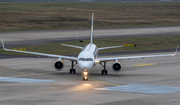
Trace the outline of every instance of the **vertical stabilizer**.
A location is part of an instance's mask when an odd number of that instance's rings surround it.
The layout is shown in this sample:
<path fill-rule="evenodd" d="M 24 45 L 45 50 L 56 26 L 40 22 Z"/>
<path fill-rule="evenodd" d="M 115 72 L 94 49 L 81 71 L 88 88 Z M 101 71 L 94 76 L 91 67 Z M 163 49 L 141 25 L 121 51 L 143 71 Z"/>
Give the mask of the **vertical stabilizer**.
<path fill-rule="evenodd" d="M 91 31 L 91 37 L 90 44 L 94 43 L 93 42 L 93 23 L 94 13 L 92 13 L 92 18 Z"/>

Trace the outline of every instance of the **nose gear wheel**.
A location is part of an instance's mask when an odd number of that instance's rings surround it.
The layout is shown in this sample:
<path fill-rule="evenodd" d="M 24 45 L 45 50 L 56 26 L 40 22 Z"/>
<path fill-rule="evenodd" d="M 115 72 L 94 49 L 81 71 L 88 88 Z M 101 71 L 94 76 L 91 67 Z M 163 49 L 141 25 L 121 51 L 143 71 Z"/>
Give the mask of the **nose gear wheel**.
<path fill-rule="evenodd" d="M 88 81 L 88 77 L 83 77 L 83 81 Z"/>

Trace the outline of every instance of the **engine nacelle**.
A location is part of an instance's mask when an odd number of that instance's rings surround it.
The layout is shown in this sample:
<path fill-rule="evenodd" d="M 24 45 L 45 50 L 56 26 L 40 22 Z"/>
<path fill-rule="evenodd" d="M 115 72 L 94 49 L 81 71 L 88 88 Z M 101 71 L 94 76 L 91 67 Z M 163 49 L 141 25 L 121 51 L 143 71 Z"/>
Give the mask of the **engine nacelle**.
<path fill-rule="evenodd" d="M 120 62 L 114 62 L 112 66 L 113 71 L 117 73 L 121 71 L 122 65 Z"/>
<path fill-rule="evenodd" d="M 61 71 L 62 70 L 64 66 L 64 62 L 61 60 L 56 60 L 54 64 L 54 68 L 55 67 L 57 71 Z"/>

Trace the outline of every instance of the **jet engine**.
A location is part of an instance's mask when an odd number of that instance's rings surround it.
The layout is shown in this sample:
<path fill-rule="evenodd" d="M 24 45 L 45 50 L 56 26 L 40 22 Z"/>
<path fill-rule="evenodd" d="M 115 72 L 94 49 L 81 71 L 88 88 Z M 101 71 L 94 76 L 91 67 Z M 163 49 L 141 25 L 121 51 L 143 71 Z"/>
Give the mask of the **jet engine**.
<path fill-rule="evenodd" d="M 62 70 L 64 66 L 64 62 L 61 60 L 56 60 L 54 64 L 54 68 L 55 67 L 57 71 L 61 71 Z"/>
<path fill-rule="evenodd" d="M 122 65 L 120 62 L 114 62 L 112 66 L 113 71 L 117 73 L 121 71 Z"/>

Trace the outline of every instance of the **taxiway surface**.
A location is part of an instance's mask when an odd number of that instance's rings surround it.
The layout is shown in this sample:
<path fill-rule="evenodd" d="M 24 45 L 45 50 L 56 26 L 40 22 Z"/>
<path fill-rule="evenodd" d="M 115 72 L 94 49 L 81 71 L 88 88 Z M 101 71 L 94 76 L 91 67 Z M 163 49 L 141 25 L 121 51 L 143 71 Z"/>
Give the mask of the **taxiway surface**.
<path fill-rule="evenodd" d="M 108 62 L 107 65 L 108 75 L 100 75 L 102 69 L 103 69 L 100 65 L 96 65 L 89 73 L 89 81 L 85 82 L 82 81 L 81 71 L 76 65 L 77 74 L 69 74 L 69 72 L 71 61 L 65 61 L 65 67 L 61 72 L 56 72 L 53 66 L 53 62 L 57 59 L 53 58 L 28 58 L 30 57 L 12 58 L 0 59 L 0 105 L 65 105 L 70 104 L 77 105 L 121 105 L 119 104 L 126 105 L 179 105 L 180 103 L 180 52 L 174 57 L 164 57 L 152 58 L 140 59 L 122 60 L 123 68 L 120 73 L 114 73 L 111 68 L 112 66 L 112 62 Z M 129 54 L 128 56 L 145 55 L 140 53 L 141 54 Z M 121 55 L 112 55 L 115 56 L 127 56 L 125 53 Z M 159 53 L 150 53 L 150 55 L 155 54 L 161 54 Z M 167 52 L 170 53 L 175 53 L 173 52 Z"/>
<path fill-rule="evenodd" d="M 62 71 L 58 72 L 54 69 L 53 64 L 56 58 L 40 57 L 25 57 L 27 56 L 20 57 L 4 55 L 0 55 L 0 105 L 65 105 L 69 104 L 78 105 L 117 105 L 123 104 L 124 105 L 179 105 L 180 103 L 180 66 L 180 52 L 174 57 L 161 57 L 142 59 L 121 60 L 123 67 L 121 72 L 117 74 L 112 71 L 112 62 L 108 62 L 107 65 L 108 75 L 101 75 L 101 70 L 103 69 L 100 65 L 96 65 L 89 73 L 89 81 L 86 82 L 82 81 L 81 71 L 78 66 L 74 66 L 78 73 L 74 74 L 69 74 L 69 70 L 71 66 L 71 61 L 65 61 L 65 66 Z M 40 31 L 18 32 L 1 32 L 0 37 L 4 39 L 5 44 L 11 47 L 16 46 L 39 44 L 51 43 L 69 40 L 76 40 L 81 38 L 85 38 L 89 39 L 90 30 L 61 30 L 59 31 Z M 162 27 L 140 28 L 131 28 L 109 29 L 103 30 L 99 29 L 95 30 L 94 34 L 95 38 L 102 38 L 121 37 L 139 36 L 164 35 L 180 35 L 180 26 L 175 27 Z M 129 56 L 166 53 L 157 51 L 149 53 L 145 52 L 128 53 L 112 53 L 111 55 L 105 54 L 99 55 L 101 57 Z M 173 52 L 168 51 L 167 53 L 174 53 L 175 49 Z"/>
<path fill-rule="evenodd" d="M 11 32 L 0 32 L 0 38 L 3 38 L 5 43 L 6 47 L 15 47 L 20 46 L 35 45 L 42 44 L 55 43 L 59 42 L 75 40 L 84 39 L 89 40 L 90 38 L 90 29 L 75 29 L 73 30 L 55 30 L 37 31 L 29 31 Z M 170 35 L 180 35 L 180 26 L 168 26 L 164 27 L 153 27 L 129 28 L 121 28 L 103 29 L 94 29 L 94 37 L 95 39 L 100 38 L 113 38 L 130 37 L 147 36 L 151 36 Z"/>

